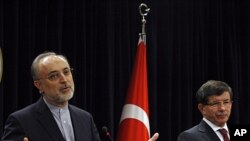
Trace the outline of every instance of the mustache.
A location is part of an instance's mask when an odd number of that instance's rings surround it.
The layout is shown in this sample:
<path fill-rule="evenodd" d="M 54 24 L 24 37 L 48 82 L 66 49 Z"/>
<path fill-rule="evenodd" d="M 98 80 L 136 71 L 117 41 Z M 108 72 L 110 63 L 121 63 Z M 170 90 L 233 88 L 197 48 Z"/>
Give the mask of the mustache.
<path fill-rule="evenodd" d="M 72 86 L 68 84 L 65 84 L 63 85 L 58 89 L 63 90 L 61 89 L 71 88 L 72 90 Z"/>
<path fill-rule="evenodd" d="M 224 112 L 217 112 L 216 115 L 221 116 L 227 116 L 228 115 L 227 112 L 223 111 Z"/>

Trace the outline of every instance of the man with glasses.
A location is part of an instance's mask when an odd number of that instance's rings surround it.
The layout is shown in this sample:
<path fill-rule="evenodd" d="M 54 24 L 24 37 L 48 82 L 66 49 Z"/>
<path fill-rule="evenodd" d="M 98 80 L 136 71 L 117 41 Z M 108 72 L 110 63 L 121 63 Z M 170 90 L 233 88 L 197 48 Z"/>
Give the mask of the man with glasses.
<path fill-rule="evenodd" d="M 1 140 L 24 141 L 71 141 L 100 141 L 99 134 L 91 114 L 68 103 L 69 100 L 73 97 L 74 91 L 74 83 L 71 71 L 72 71 L 68 61 L 65 56 L 57 54 L 53 52 L 47 52 L 39 55 L 35 58 L 31 66 L 31 73 L 35 87 L 38 89 L 42 96 L 37 102 L 23 109 L 13 113 L 9 116 L 6 122 L 5 129 Z M 149 141 L 154 141 L 159 137 L 157 132 Z"/>
<path fill-rule="evenodd" d="M 71 69 L 66 57 L 57 54 L 53 52 L 47 52 L 39 55 L 35 58 L 31 66 L 31 73 L 35 87 L 38 89 L 42 96 L 37 102 L 19 111 L 15 112 L 9 116 L 6 122 L 5 129 L 1 140 L 12 140 L 19 141 L 23 140 L 44 141 L 64 141 L 62 140 L 71 141 L 100 141 L 99 135 L 91 114 L 74 106 L 69 104 L 68 101 L 73 97 L 74 91 L 74 83 L 73 78 L 71 73 Z"/>
<path fill-rule="evenodd" d="M 198 103 L 198 108 L 199 110 L 203 116 L 203 118 L 199 124 L 179 134 L 177 141 L 229 141 L 230 136 L 229 135 L 229 131 L 228 129 L 227 122 L 229 118 L 231 113 L 232 101 L 233 94 L 232 90 L 228 84 L 224 82 L 220 81 L 213 80 L 209 80 L 200 87 L 196 94 L 196 98 Z"/>

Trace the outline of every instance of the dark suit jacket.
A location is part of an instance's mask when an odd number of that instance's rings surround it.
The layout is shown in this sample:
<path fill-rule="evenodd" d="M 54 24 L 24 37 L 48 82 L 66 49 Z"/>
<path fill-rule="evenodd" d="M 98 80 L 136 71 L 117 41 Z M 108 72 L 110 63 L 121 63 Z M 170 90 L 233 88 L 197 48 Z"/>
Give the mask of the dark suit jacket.
<path fill-rule="evenodd" d="M 37 102 L 29 106 L 10 115 L 7 120 L 5 125 L 5 129 L 1 140 L 18 141 L 22 141 L 24 136 L 27 136 L 29 139 L 29 141 L 65 141 L 52 114 L 41 97 Z M 69 109 L 71 117 L 74 133 L 75 141 L 100 141 L 100 137 L 92 117 L 90 113 L 87 112 L 72 105 L 69 105 Z"/>
<path fill-rule="evenodd" d="M 177 140 L 180 141 L 220 141 L 219 137 L 217 135 L 207 123 L 203 120 L 199 123 L 199 124 L 183 132 L 179 135 Z"/>

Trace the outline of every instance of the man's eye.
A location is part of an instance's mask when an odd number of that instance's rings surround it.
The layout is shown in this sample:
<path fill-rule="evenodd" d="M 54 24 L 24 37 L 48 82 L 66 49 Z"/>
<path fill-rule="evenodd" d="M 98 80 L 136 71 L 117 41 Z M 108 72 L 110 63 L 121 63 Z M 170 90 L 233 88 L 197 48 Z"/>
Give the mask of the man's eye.
<path fill-rule="evenodd" d="M 70 74 L 70 70 L 66 70 L 62 73 L 64 73 L 64 75 L 66 75 Z"/>
<path fill-rule="evenodd" d="M 224 101 L 223 103 L 227 105 L 228 104 L 230 104 L 230 101 Z"/>
<path fill-rule="evenodd" d="M 220 103 L 218 102 L 216 102 L 211 105 L 220 105 Z"/>
<path fill-rule="evenodd" d="M 53 80 L 57 79 L 58 74 L 51 74 L 48 78 L 51 80 Z"/>

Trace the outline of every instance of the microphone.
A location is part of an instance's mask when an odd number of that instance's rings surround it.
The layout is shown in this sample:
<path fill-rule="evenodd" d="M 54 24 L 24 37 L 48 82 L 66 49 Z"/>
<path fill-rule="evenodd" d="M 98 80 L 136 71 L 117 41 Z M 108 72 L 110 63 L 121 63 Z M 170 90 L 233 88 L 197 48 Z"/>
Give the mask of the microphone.
<path fill-rule="evenodd" d="M 108 141 L 113 141 L 113 140 L 109 131 L 108 132 L 108 128 L 105 126 L 103 126 L 102 129 L 104 136 L 110 140 Z"/>

